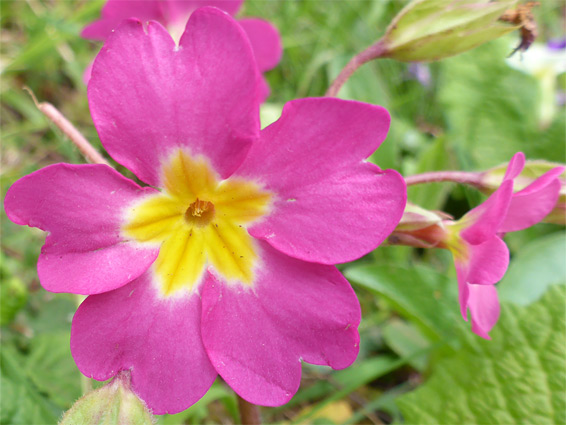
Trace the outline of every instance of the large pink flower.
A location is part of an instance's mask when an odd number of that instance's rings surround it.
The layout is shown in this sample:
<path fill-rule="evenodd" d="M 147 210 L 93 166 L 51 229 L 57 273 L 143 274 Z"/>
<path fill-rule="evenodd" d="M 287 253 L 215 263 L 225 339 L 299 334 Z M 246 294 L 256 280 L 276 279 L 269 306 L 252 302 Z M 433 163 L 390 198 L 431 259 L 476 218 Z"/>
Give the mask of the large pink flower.
<path fill-rule="evenodd" d="M 364 161 L 384 140 L 389 126 L 389 114 L 379 106 L 330 98 L 312 98 L 288 102 L 279 120 L 260 132 L 257 93 L 260 88 L 251 45 L 240 26 L 223 11 L 205 7 L 193 13 L 178 46 L 160 24 L 127 20 L 110 36 L 94 64 L 88 96 L 94 122 L 107 152 L 149 186 L 141 187 L 104 165 L 52 165 L 23 178 L 11 186 L 4 203 L 10 219 L 19 224 L 34 226 L 49 232 L 37 266 L 42 285 L 50 291 L 89 294 L 74 316 L 71 335 L 71 351 L 80 370 L 89 377 L 104 381 L 122 370 L 131 370 L 133 388 L 157 414 L 179 412 L 203 396 L 218 373 L 241 396 L 255 404 L 278 405 L 287 402 L 299 387 L 302 361 L 343 369 L 354 361 L 358 353 L 360 308 L 352 288 L 332 264 L 354 260 L 377 247 L 395 227 L 402 214 L 406 199 L 405 181 L 394 171 L 384 170 Z"/>
<path fill-rule="evenodd" d="M 458 279 L 461 313 L 467 321 L 467 310 L 471 311 L 472 331 L 484 338 L 489 339 L 488 333 L 498 320 L 500 308 L 496 290 L 494 284 L 501 280 L 507 269 L 509 261 L 509 252 L 501 237 L 504 233 L 521 230 L 540 222 L 555 206 L 559 196 L 560 186 L 559 175 L 564 171 L 563 167 L 554 168 L 537 179 L 531 184 L 519 192 L 513 193 L 513 181 L 521 172 L 526 162 L 523 153 L 518 153 L 511 159 L 501 186 L 482 204 L 472 210 L 456 222 L 445 222 L 445 239 L 441 244 L 452 251 L 454 258 Z"/>
<path fill-rule="evenodd" d="M 221 9 L 233 16 L 238 12 L 244 0 L 108 0 L 102 10 L 100 19 L 86 26 L 81 33 L 82 37 L 93 40 L 104 41 L 111 33 L 124 19 L 135 18 L 145 21 L 153 20 L 159 22 L 166 27 L 175 40 L 179 39 L 191 14 L 199 7 L 213 6 Z M 282 52 L 281 40 L 277 29 L 267 21 L 255 18 L 246 18 L 237 20 L 250 40 L 259 69 L 262 72 L 270 70 L 278 64 L 281 58 Z M 262 80 L 261 98 L 265 99 L 269 93 L 269 87 L 263 78 Z M 90 65 L 85 72 L 85 81 L 89 80 L 92 69 Z"/>

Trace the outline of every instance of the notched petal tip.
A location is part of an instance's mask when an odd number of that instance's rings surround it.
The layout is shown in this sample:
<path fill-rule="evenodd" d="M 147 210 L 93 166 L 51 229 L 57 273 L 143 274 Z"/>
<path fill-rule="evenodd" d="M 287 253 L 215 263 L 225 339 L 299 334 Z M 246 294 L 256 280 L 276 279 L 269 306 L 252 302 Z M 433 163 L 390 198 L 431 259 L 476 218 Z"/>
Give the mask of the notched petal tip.
<path fill-rule="evenodd" d="M 354 361 L 359 349 L 359 338 L 357 327 L 360 317 L 360 306 L 352 288 L 342 275 L 333 267 L 299 261 L 281 254 L 262 242 L 263 252 L 263 269 L 253 292 L 244 293 L 221 282 L 208 281 L 202 291 L 203 309 L 203 340 L 208 354 L 219 373 L 231 387 L 252 403 L 270 406 L 280 405 L 288 401 L 299 387 L 301 372 L 300 360 L 310 363 L 340 368 L 346 367 Z"/>
<path fill-rule="evenodd" d="M 53 164 L 18 180 L 8 192 L 6 206 L 8 217 L 17 224 L 28 225 L 49 232 L 38 262 L 38 271 L 41 284 L 51 292 L 65 292 L 86 294 L 104 292 L 125 284 L 144 272 L 154 260 L 155 250 L 139 251 L 136 246 L 127 243 L 120 235 L 121 212 L 124 207 L 152 189 L 143 189 L 108 166 L 99 164 Z"/>
<path fill-rule="evenodd" d="M 95 62 L 88 90 L 89 104 L 95 125 L 105 148 L 115 160 L 135 173 L 142 181 L 158 187 L 161 161 L 172 148 L 186 148 L 195 154 L 205 154 L 222 177 L 227 177 L 240 165 L 259 132 L 258 101 L 257 97 L 258 75 L 252 51 L 244 32 L 230 16 L 215 8 L 203 8 L 194 12 L 188 22 L 178 48 L 169 33 L 157 22 L 150 22 L 145 33 L 139 20 L 129 20 L 123 23 L 108 40 Z"/>

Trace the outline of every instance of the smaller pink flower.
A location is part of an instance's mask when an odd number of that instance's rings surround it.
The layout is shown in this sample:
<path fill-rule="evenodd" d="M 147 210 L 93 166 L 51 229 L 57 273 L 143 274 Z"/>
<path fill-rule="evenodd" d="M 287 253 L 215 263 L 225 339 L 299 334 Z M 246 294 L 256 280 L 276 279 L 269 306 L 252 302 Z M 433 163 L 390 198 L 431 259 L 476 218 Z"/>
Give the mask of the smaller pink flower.
<path fill-rule="evenodd" d="M 501 238 L 504 233 L 522 230 L 539 222 L 554 208 L 559 197 L 560 183 L 558 176 L 564 171 L 564 167 L 557 167 L 547 172 L 521 191 L 513 193 L 514 180 L 521 172 L 525 163 L 524 153 L 517 153 L 510 161 L 502 184 L 484 203 L 473 209 L 456 222 L 445 222 L 444 240 L 439 247 L 447 248 L 453 253 L 457 274 L 459 289 L 459 299 L 462 317 L 467 321 L 469 308 L 472 321 L 472 331 L 485 339 L 490 339 L 488 333 L 498 320 L 500 308 L 496 290 L 493 285 L 501 280 L 507 269 L 509 261 L 509 250 Z"/>
<path fill-rule="evenodd" d="M 191 15 L 197 8 L 209 6 L 217 7 L 233 16 L 237 14 L 244 0 L 108 0 L 102 10 L 100 19 L 89 24 L 81 31 L 81 36 L 86 39 L 104 41 L 119 25 L 124 20 L 130 18 L 136 18 L 144 22 L 151 20 L 161 23 L 169 32 L 174 39 L 178 41 L 183 33 L 188 20 Z M 259 70 L 263 72 L 273 69 L 280 61 L 282 54 L 281 40 L 277 29 L 267 21 L 255 18 L 246 18 L 237 20 L 250 41 Z M 263 101 L 269 94 L 269 88 L 266 81 L 262 77 L 261 97 Z M 86 68 L 83 77 L 86 84 L 91 78 L 92 63 Z"/>

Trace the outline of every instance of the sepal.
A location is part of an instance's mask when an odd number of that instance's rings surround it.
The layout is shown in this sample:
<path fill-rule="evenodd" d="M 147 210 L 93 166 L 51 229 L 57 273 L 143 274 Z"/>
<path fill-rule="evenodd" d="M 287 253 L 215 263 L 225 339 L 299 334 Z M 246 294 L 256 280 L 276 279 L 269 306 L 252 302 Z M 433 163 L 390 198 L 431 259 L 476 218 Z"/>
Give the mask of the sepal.
<path fill-rule="evenodd" d="M 130 371 L 122 371 L 110 382 L 102 387 L 86 394 L 75 403 L 64 415 L 59 425 L 74 425 L 78 424 L 87 425 L 127 425 L 132 424 L 141 425 L 151 425 L 155 424 L 154 418 L 143 401 L 133 392 L 130 386 Z"/>
<path fill-rule="evenodd" d="M 506 10 L 516 6 L 517 0 L 488 2 L 484 0 L 414 0 L 407 5 L 393 20 L 380 42 L 384 51 L 380 56 L 408 62 L 425 61 L 435 61 L 467 51 L 487 42 L 500 37 L 519 28 L 519 25 L 513 25 L 499 20 Z"/>

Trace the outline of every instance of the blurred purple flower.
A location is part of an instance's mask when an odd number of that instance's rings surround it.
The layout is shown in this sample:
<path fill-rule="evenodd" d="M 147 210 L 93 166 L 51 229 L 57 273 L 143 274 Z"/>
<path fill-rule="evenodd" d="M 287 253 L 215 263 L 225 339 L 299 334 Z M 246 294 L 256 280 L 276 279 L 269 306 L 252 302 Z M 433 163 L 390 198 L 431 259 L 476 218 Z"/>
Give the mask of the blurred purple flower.
<path fill-rule="evenodd" d="M 557 50 L 566 49 L 566 38 L 555 38 L 557 39 L 552 39 L 547 42 L 547 47 L 553 50 Z"/>
<path fill-rule="evenodd" d="M 429 66 L 426 64 L 418 62 L 409 64 L 409 72 L 412 77 L 418 81 L 425 87 L 430 87 L 431 83 L 431 75 Z"/>

